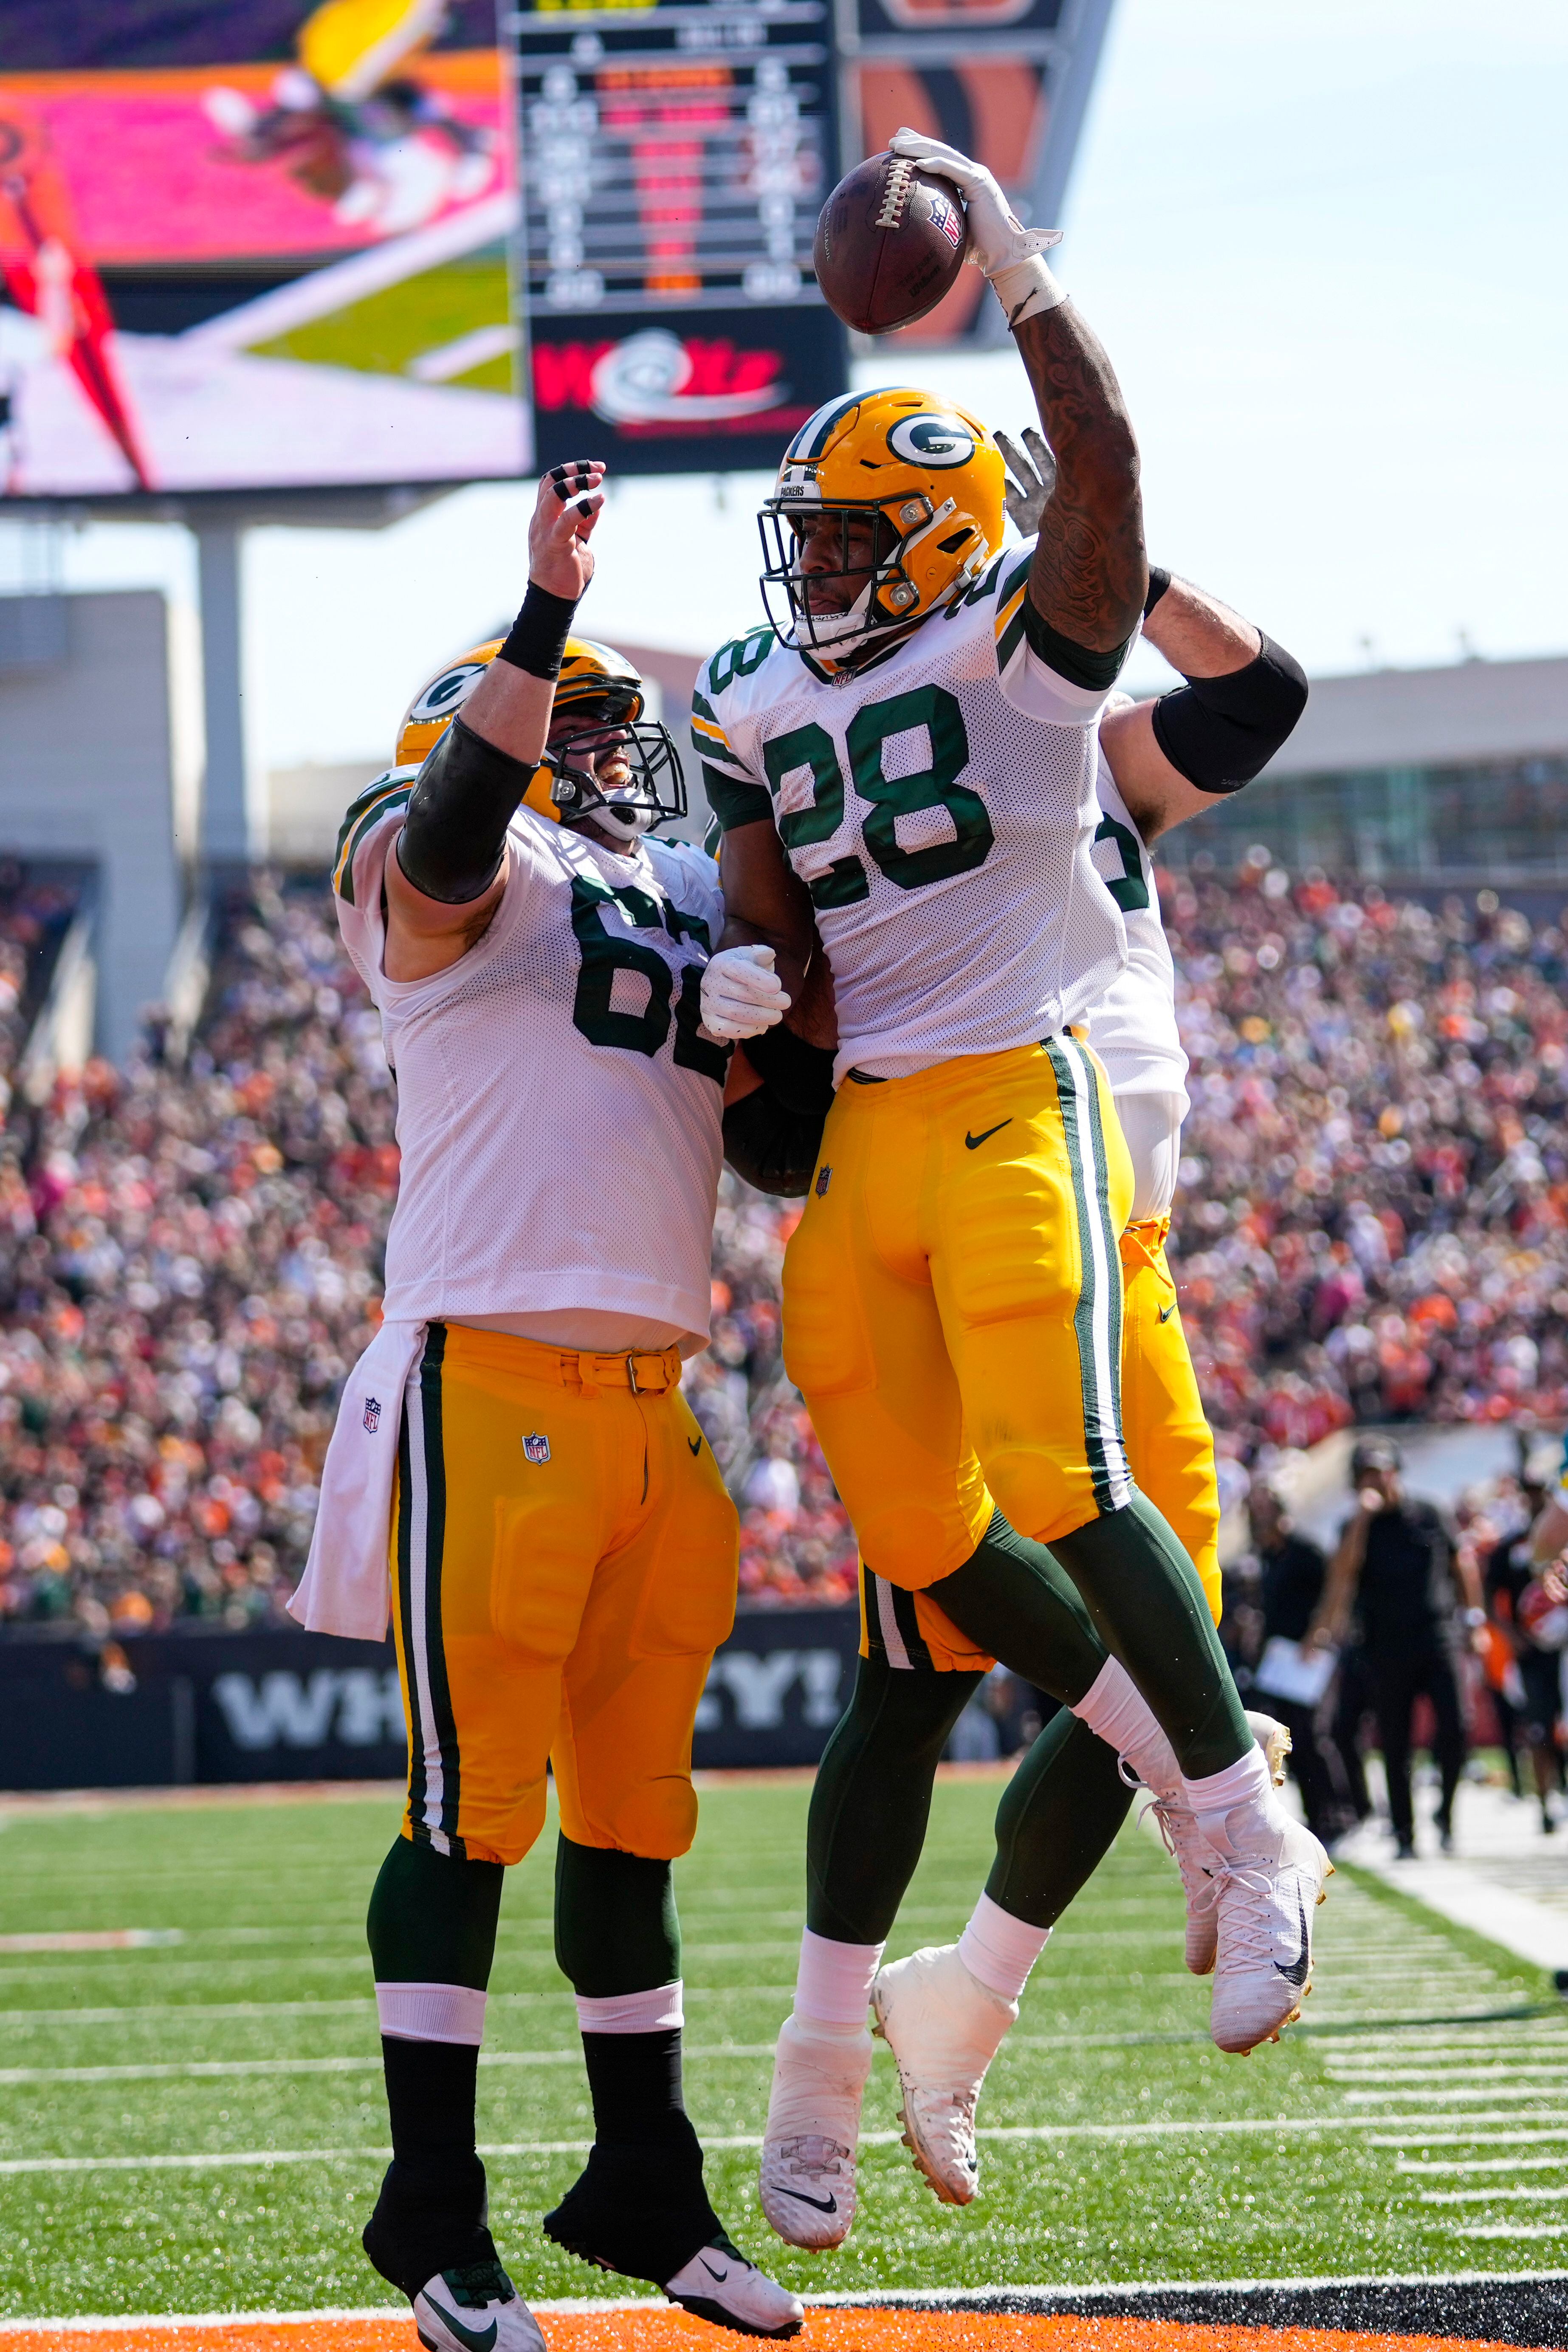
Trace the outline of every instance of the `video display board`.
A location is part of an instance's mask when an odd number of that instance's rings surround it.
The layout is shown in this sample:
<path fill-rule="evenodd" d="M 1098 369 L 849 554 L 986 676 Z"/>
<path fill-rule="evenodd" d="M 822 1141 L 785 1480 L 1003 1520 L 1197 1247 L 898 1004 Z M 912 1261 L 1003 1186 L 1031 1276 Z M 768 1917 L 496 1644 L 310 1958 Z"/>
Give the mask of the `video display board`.
<path fill-rule="evenodd" d="M 788 433 L 847 384 L 846 335 L 816 289 L 810 257 L 817 213 L 838 173 L 830 0 L 646 0 L 645 5 L 563 5 L 541 4 L 513 13 L 523 180 L 522 273 L 526 282 L 538 462 L 596 454 L 628 472 L 726 470 L 774 464 Z"/>
<path fill-rule="evenodd" d="M 0 54 L 0 496 L 23 499 L 401 484 L 511 477 L 529 468 L 528 409 L 521 398 L 508 256 L 518 216 L 515 129 L 490 0 L 7 0 Z"/>

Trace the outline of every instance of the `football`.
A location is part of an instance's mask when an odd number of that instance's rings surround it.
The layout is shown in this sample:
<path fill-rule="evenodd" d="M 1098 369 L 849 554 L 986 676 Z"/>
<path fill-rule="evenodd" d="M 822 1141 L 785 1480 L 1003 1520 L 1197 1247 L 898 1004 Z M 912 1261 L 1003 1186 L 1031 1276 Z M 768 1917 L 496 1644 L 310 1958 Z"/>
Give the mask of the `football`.
<path fill-rule="evenodd" d="M 930 312 L 952 285 L 966 257 L 968 235 L 962 206 L 951 184 L 902 158 L 885 152 L 863 162 L 839 182 L 821 211 L 816 234 L 813 266 L 826 301 L 847 326 L 866 333 L 886 333 L 911 323 Z"/>

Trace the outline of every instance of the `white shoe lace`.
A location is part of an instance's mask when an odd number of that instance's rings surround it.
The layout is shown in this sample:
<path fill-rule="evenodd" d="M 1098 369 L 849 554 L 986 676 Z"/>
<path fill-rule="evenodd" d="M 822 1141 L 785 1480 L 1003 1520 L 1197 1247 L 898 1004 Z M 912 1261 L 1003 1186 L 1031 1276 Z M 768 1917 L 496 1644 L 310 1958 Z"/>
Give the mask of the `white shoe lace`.
<path fill-rule="evenodd" d="M 1217 1899 L 1221 1900 L 1224 1934 L 1219 1967 L 1221 1976 L 1230 1974 L 1237 1967 L 1255 1963 L 1271 1964 L 1275 1958 L 1276 1931 L 1270 1916 L 1270 1903 L 1280 1891 L 1279 1880 L 1258 1866 L 1215 1860 L 1212 1880 Z M 1236 1904 L 1224 1905 L 1223 1895 L 1235 1889 L 1243 1898 Z"/>

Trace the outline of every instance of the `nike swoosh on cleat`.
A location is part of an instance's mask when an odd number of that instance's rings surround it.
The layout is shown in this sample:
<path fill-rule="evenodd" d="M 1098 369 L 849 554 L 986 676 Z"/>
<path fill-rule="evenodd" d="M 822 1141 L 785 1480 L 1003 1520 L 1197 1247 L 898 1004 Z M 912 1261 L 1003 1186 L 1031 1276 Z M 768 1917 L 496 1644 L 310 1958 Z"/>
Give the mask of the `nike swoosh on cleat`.
<path fill-rule="evenodd" d="M 694 1457 L 700 1454 L 702 1441 L 700 1437 L 695 1440 L 688 1440 L 689 1449 Z"/>
<path fill-rule="evenodd" d="M 1299 1895 L 1300 1947 L 1298 1958 L 1288 1965 L 1278 1962 L 1273 1964 L 1279 1974 L 1294 1986 L 1300 1987 L 1305 1981 L 1310 1967 L 1310 1948 L 1308 1926 L 1304 1907 Z"/>
<path fill-rule="evenodd" d="M 830 2194 L 826 2200 L 819 2200 L 805 2193 L 781 2188 L 776 2191 L 803 2202 L 826 2214 L 837 2214 L 837 2199 Z"/>
<path fill-rule="evenodd" d="M 1176 1312 L 1176 1301 L 1158 1310 L 1158 1322 L 1163 1325 Z"/>
<path fill-rule="evenodd" d="M 716 2270 L 707 2262 L 705 2257 L 700 2257 L 703 2267 L 711 2278 L 720 2283 L 726 2281 L 729 2275 L 728 2270 Z"/>
<path fill-rule="evenodd" d="M 497 2337 L 498 2323 L 492 2320 L 483 2330 L 469 2329 L 450 2312 L 447 2310 L 426 2291 L 423 2298 L 442 2323 L 468 2352 L 490 2352 Z"/>
<path fill-rule="evenodd" d="M 987 1139 L 1007 1125 L 1012 1123 L 1012 1118 L 1008 1118 L 977 1136 L 966 1131 L 964 1141 L 966 1148 L 971 1150 L 975 1150 Z"/>

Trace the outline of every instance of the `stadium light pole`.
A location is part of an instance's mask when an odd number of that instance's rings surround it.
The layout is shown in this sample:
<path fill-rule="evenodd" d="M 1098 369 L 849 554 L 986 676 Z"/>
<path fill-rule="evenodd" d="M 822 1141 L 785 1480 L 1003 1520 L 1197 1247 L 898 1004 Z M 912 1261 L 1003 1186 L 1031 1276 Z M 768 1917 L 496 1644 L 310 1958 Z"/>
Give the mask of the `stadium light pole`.
<path fill-rule="evenodd" d="M 200 811 L 198 863 L 208 871 L 220 865 L 248 864 L 260 845 L 253 841 L 245 720 L 242 627 L 242 529 L 234 519 L 195 520 L 193 528 L 197 554 L 205 754 Z"/>

